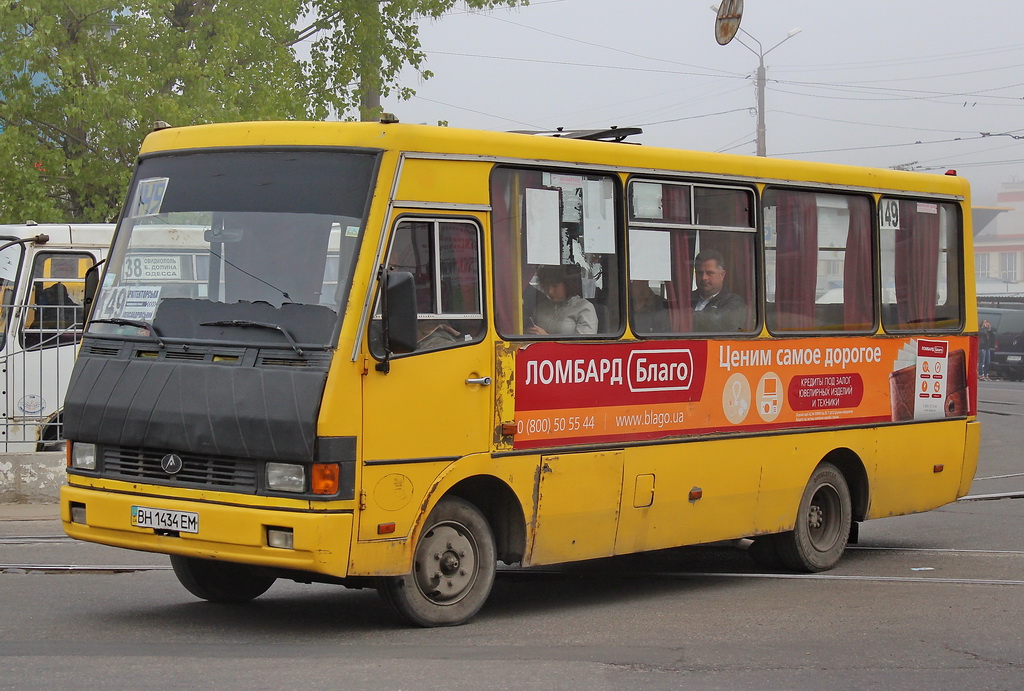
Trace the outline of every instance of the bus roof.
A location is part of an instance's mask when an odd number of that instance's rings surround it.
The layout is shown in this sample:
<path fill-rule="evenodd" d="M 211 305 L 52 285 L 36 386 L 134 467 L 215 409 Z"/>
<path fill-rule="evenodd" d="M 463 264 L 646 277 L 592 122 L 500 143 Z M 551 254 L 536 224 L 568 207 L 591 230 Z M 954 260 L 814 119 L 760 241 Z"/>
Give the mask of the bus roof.
<path fill-rule="evenodd" d="M 285 146 L 335 146 L 422 153 L 476 156 L 485 159 L 557 162 L 596 166 L 613 166 L 626 171 L 667 171 L 697 175 L 725 175 L 757 181 L 789 181 L 840 185 L 860 188 L 949 195 L 966 199 L 970 196 L 967 180 L 956 176 L 707 152 L 514 133 L 392 123 L 340 122 L 262 122 L 229 123 L 162 129 L 149 134 L 142 145 L 142 155 L 163 151 L 202 148 Z"/>
<path fill-rule="evenodd" d="M 57 246 L 87 245 L 105 247 L 110 244 L 115 228 L 115 224 L 68 224 L 46 223 L 38 224 L 29 222 L 24 224 L 0 224 L 0 237 L 22 239 L 31 238 L 41 235 L 47 236 L 48 240 L 43 244 Z"/>

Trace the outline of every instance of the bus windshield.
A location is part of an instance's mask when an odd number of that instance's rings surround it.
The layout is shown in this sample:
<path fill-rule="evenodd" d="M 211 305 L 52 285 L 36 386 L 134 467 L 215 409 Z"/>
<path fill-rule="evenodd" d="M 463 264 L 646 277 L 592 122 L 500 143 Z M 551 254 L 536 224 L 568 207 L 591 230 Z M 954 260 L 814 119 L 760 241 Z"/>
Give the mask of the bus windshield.
<path fill-rule="evenodd" d="M 347 294 L 358 245 L 363 232 L 376 163 L 374 152 L 285 150 L 281 151 L 224 151 L 156 156 L 141 160 L 97 299 L 90 334 L 148 335 L 163 339 L 266 342 L 292 347 L 298 344 L 331 345 L 338 316 Z"/>
<path fill-rule="evenodd" d="M 24 251 L 22 244 L 14 244 L 13 238 L 4 237 L 0 239 L 0 246 L 9 245 L 0 251 L 0 311 L 0 349 L 6 343 L 7 331 L 11 313 L 14 308 L 14 300 L 18 274 Z"/>

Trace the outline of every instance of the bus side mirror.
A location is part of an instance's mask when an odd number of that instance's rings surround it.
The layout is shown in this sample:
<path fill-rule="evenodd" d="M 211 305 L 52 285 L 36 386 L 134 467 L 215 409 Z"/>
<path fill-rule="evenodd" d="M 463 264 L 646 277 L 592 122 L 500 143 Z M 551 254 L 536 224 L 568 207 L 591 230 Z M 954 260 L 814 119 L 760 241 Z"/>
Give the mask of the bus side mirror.
<path fill-rule="evenodd" d="M 86 272 L 84 279 L 84 289 L 83 306 L 84 314 L 88 315 L 96 293 L 99 284 L 100 268 L 105 260 L 101 260 L 89 268 Z"/>
<path fill-rule="evenodd" d="M 417 344 L 417 310 L 415 280 L 411 272 L 386 271 L 385 296 L 383 307 L 383 334 L 385 351 L 390 354 L 401 354 L 415 351 Z"/>

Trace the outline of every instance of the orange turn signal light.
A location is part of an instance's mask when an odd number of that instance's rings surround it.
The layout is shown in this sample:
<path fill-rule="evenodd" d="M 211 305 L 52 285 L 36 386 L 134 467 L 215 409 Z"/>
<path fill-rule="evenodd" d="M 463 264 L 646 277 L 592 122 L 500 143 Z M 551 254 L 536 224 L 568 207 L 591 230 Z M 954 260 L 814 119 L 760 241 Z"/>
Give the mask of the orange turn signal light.
<path fill-rule="evenodd" d="M 311 481 L 312 494 L 323 495 L 333 495 L 338 493 L 340 482 L 340 466 L 335 463 L 316 463 L 312 464 Z"/>

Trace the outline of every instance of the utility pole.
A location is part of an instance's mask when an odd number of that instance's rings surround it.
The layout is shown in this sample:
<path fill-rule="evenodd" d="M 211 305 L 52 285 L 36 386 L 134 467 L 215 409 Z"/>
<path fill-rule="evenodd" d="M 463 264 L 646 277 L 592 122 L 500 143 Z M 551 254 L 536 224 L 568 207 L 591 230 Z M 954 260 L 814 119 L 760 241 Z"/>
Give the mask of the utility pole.
<path fill-rule="evenodd" d="M 766 157 L 766 133 L 765 110 L 766 72 L 764 62 L 764 55 L 759 53 L 759 64 L 756 76 L 757 112 L 757 129 L 756 134 L 757 150 L 756 155 L 762 157 Z"/>
<path fill-rule="evenodd" d="M 785 37 L 766 51 L 759 40 L 741 27 L 737 26 L 738 32 L 743 34 L 757 45 L 757 50 L 748 45 L 736 35 L 735 40 L 757 56 L 759 61 L 755 79 L 757 119 L 757 130 L 756 134 L 757 156 L 766 157 L 765 91 L 766 87 L 766 70 L 764 60 L 765 56 L 783 43 L 802 31 L 802 28 L 795 28 L 789 31 Z M 719 12 L 719 5 L 711 5 L 712 11 Z"/>
<path fill-rule="evenodd" d="M 766 157 L 766 133 L 765 110 L 766 70 L 764 60 L 765 56 L 783 43 L 802 31 L 802 28 L 794 28 L 787 33 L 786 37 L 765 51 L 761 42 L 740 27 L 739 31 L 757 44 L 759 49 L 755 50 L 737 37 L 735 40 L 759 57 L 759 63 L 756 75 L 757 113 L 757 156 Z"/>

